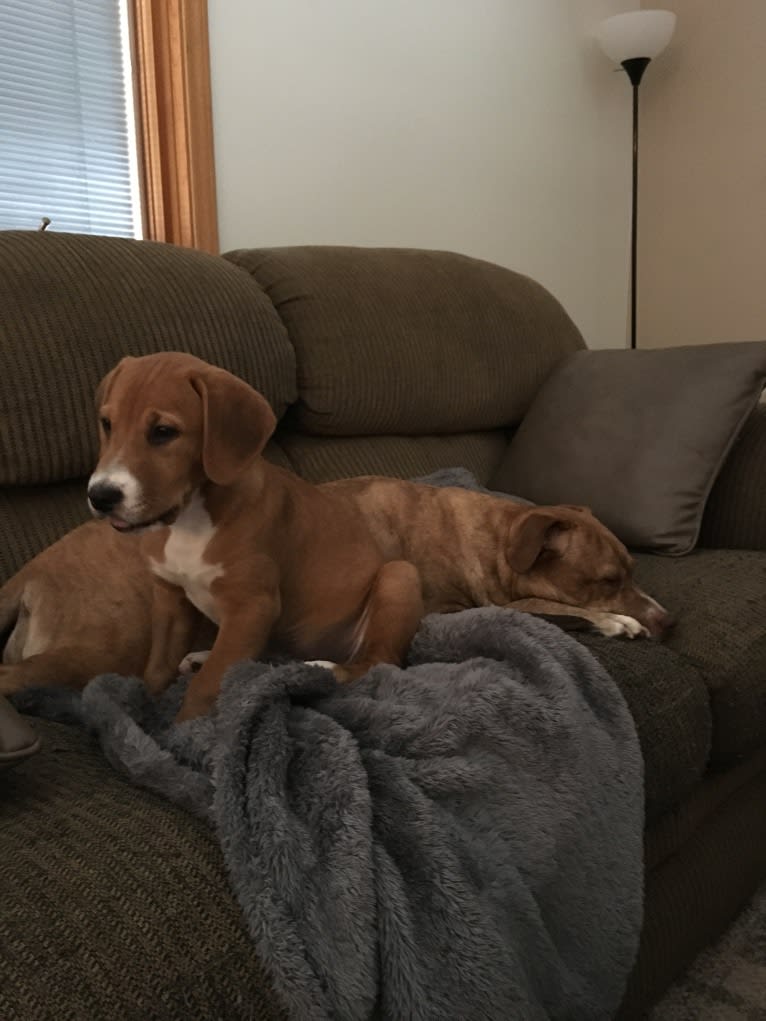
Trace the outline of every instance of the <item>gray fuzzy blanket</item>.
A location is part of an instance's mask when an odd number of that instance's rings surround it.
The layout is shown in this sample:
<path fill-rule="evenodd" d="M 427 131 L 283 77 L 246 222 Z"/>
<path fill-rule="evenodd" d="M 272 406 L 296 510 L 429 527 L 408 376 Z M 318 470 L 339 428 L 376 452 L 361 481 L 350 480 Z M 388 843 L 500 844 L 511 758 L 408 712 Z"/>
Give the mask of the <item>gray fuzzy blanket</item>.
<path fill-rule="evenodd" d="M 16 704 L 25 710 L 82 722 L 97 734 L 108 758 L 123 774 L 207 819 L 216 827 L 232 882 L 259 957 L 269 969 L 290 1017 L 299 1020 L 385 1018 L 442 1021 L 565 1019 L 591 1021 L 613 1017 L 634 957 L 641 923 L 642 764 L 632 721 L 615 685 L 585 649 L 550 624 L 512 611 L 490 608 L 426 618 L 413 645 L 407 670 L 380 665 L 353 686 L 337 687 L 328 671 L 298 663 L 243 663 L 228 673 L 216 716 L 177 726 L 170 723 L 183 695 L 183 681 L 153 702 L 137 680 L 115 676 L 96 678 L 80 696 L 49 690 L 24 693 Z"/>

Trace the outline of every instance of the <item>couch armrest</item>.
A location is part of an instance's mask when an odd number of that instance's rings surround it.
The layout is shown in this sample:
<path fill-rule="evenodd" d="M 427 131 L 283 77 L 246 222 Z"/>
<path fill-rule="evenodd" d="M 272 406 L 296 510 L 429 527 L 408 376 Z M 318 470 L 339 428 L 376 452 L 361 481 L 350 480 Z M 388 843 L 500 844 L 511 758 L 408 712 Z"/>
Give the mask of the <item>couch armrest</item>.
<path fill-rule="evenodd" d="M 701 529 L 699 545 L 712 548 L 734 548 L 766 550 L 766 403 L 761 403 L 747 421 L 715 483 L 707 503 Z"/>

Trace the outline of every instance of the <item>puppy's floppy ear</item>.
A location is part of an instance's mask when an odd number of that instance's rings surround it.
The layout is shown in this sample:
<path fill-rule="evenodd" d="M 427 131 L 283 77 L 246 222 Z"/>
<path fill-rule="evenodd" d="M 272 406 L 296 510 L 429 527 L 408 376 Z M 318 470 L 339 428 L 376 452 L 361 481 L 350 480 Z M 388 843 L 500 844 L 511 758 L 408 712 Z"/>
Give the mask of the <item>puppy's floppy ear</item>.
<path fill-rule="evenodd" d="M 125 365 L 135 359 L 129 356 L 121 359 L 113 369 L 103 377 L 97 386 L 95 393 L 95 406 L 97 411 L 105 404 L 116 379 Z"/>
<path fill-rule="evenodd" d="M 221 369 L 211 369 L 191 377 L 191 384 L 201 397 L 203 416 L 202 463 L 206 476 L 217 485 L 229 485 L 251 464 L 264 448 L 276 425 L 276 417 L 266 399 L 241 379 Z"/>
<path fill-rule="evenodd" d="M 510 567 L 518 573 L 522 574 L 530 570 L 542 553 L 547 551 L 562 556 L 570 539 L 568 533 L 575 525 L 571 522 L 560 518 L 555 513 L 545 509 L 532 508 L 516 518 L 512 523 L 509 530 L 506 556 Z"/>

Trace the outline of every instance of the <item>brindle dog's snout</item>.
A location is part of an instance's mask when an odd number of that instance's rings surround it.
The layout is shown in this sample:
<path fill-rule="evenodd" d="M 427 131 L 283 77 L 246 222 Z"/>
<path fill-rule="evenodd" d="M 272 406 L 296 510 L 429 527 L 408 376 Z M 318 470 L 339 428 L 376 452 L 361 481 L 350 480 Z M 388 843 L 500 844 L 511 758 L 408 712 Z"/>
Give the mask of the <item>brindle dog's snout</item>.
<path fill-rule="evenodd" d="M 124 494 L 121 488 L 110 482 L 106 481 L 101 481 L 91 485 L 88 490 L 88 499 L 92 507 L 98 512 L 102 514 L 108 514 L 115 510 L 124 499 Z"/>
<path fill-rule="evenodd" d="M 647 625 L 653 637 L 662 638 L 675 626 L 676 621 L 675 617 L 661 606 L 658 605 L 649 609 L 647 613 Z"/>

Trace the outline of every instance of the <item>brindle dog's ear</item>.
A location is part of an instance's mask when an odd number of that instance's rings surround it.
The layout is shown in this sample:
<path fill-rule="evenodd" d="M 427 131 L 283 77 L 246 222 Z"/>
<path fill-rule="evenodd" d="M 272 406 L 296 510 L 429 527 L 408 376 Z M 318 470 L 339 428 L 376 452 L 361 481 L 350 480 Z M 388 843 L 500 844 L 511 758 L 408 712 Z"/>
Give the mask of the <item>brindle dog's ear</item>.
<path fill-rule="evenodd" d="M 533 508 L 514 519 L 509 530 L 506 557 L 511 568 L 522 575 L 531 569 L 543 552 L 550 552 L 562 556 L 568 544 L 570 530 L 574 527 L 574 523 L 561 518 L 549 510 Z"/>
<path fill-rule="evenodd" d="M 219 485 L 229 485 L 250 466 L 263 449 L 276 427 L 276 417 L 265 398 L 242 380 L 224 370 L 212 368 L 191 378 L 192 385 L 199 394 L 202 402 L 203 420 L 202 464 L 207 478 Z"/>
<path fill-rule="evenodd" d="M 585 506 L 581 505 L 570 505 L 564 504 L 563 507 L 570 510 L 587 515 L 593 516 L 593 513 L 590 507 Z"/>
<path fill-rule="evenodd" d="M 102 378 L 97 387 L 95 393 L 95 406 L 97 411 L 106 403 L 109 394 L 117 377 L 124 366 L 129 362 L 135 360 L 132 357 L 128 356 L 120 360 L 114 368 Z"/>

